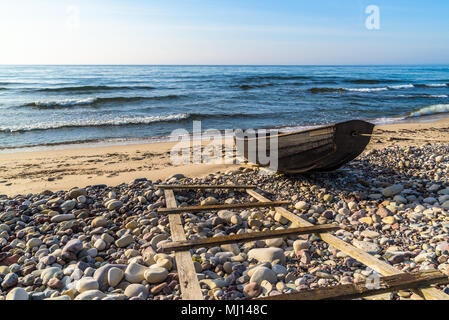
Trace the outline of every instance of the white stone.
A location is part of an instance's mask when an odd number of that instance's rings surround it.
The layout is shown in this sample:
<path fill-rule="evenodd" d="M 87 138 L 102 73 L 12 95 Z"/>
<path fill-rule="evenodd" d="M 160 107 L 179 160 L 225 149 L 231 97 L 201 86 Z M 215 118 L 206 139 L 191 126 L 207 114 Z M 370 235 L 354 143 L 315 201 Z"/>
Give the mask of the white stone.
<path fill-rule="evenodd" d="M 132 264 L 129 264 L 125 271 L 125 278 L 128 282 L 133 283 L 139 283 L 143 281 L 145 279 L 144 274 L 145 272 L 148 268 L 139 264 L 135 263 L 130 263 Z"/>
<path fill-rule="evenodd" d="M 248 252 L 248 258 L 251 259 L 255 259 L 259 262 L 270 262 L 270 263 L 278 259 L 280 264 L 285 264 L 285 257 L 284 252 L 282 249 L 278 248 L 256 248 L 258 249 L 253 249 Z"/>
<path fill-rule="evenodd" d="M 107 277 L 108 283 L 110 287 L 114 287 L 118 285 L 120 283 L 124 276 L 124 272 L 123 270 L 119 268 L 114 267 L 110 269 L 109 269 Z"/>
<path fill-rule="evenodd" d="M 77 282 L 77 286 L 76 287 L 77 291 L 81 293 L 92 290 L 98 290 L 99 286 L 98 281 L 91 277 L 84 277 Z"/>
<path fill-rule="evenodd" d="M 148 282 L 153 284 L 162 282 L 166 279 L 168 275 L 168 271 L 164 268 L 157 266 L 152 266 L 152 267 L 146 270 L 144 274 L 145 280 L 149 281 Z"/>
<path fill-rule="evenodd" d="M 29 300 L 29 295 L 23 288 L 17 287 L 15 288 L 13 288 L 6 296 L 6 300 Z"/>

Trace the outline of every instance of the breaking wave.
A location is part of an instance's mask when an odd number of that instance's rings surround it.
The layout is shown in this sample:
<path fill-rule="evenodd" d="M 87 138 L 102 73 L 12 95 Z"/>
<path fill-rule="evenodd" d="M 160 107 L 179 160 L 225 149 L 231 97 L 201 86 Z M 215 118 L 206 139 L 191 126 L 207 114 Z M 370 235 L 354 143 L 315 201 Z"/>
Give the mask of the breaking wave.
<path fill-rule="evenodd" d="M 145 116 L 141 117 L 135 116 L 118 117 L 110 119 L 106 119 L 98 120 L 88 119 L 65 121 L 56 121 L 49 123 L 32 123 L 24 125 L 6 126 L 0 127 L 0 132 L 5 133 L 17 133 L 31 131 L 38 131 L 59 129 L 68 128 L 98 127 L 135 125 L 168 122 L 177 122 L 187 120 L 201 120 L 214 118 L 219 119 L 246 118 L 271 118 L 274 113 L 236 113 L 224 114 L 220 113 L 214 114 L 181 113 L 181 114 L 166 115 L 160 116 Z"/>
<path fill-rule="evenodd" d="M 183 96 L 175 95 L 168 95 L 164 96 L 144 97 L 120 97 L 96 98 L 72 99 L 68 99 L 49 101 L 37 101 L 25 104 L 19 107 L 31 107 L 41 109 L 45 109 L 60 108 L 77 106 L 92 105 L 96 105 L 106 103 L 123 103 L 139 101 L 163 101 L 180 99 Z"/>
<path fill-rule="evenodd" d="M 425 107 L 413 112 L 408 116 L 412 117 L 417 117 L 436 114 L 445 113 L 449 112 L 449 104 L 436 104 L 438 105 L 433 105 Z"/>

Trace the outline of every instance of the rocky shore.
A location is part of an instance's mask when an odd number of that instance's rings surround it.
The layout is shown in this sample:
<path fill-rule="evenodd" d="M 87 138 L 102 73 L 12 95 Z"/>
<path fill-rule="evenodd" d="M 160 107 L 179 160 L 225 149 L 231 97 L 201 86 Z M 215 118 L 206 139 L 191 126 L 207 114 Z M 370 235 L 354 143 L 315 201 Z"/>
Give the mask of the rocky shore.
<path fill-rule="evenodd" d="M 288 200 L 292 202 L 291 211 L 314 224 L 338 224 L 341 228 L 335 235 L 406 272 L 433 269 L 449 274 L 449 144 L 425 144 L 421 146 L 392 146 L 382 149 L 372 149 L 340 170 L 330 173 L 319 173 L 294 177 L 267 174 L 257 168 L 246 167 L 212 174 L 204 178 L 186 178 L 180 173 L 164 181 L 152 181 L 142 178 L 116 186 L 98 185 L 55 192 L 49 191 L 12 197 L 0 196 L 0 300 L 108 300 L 181 299 L 174 255 L 157 253 L 161 244 L 171 240 L 168 218 L 157 214 L 157 208 L 165 206 L 163 191 L 155 188 L 157 183 L 192 184 L 256 184 L 272 200 Z M 192 249 L 194 264 L 206 299 L 244 299 L 333 285 L 369 281 L 376 276 L 375 272 L 322 241 L 314 235 L 289 237 L 209 248 Z M 291 223 L 271 209 L 258 209 L 183 214 L 184 230 L 189 239 L 292 227 Z M 175 191 L 179 206 L 256 201 L 244 192 L 215 190 Z M 410 290 L 383 295 L 383 299 L 406 299 L 417 298 Z M 439 286 L 442 291 L 449 293 L 449 287 Z"/>

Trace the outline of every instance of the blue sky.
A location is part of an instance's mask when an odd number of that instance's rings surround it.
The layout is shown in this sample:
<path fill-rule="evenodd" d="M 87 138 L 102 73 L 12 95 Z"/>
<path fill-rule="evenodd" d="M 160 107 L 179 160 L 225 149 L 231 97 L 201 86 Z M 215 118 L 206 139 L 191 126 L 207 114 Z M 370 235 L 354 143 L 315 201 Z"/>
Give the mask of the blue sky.
<path fill-rule="evenodd" d="M 0 2 L 0 38 L 2 42 L 0 53 L 0 64 L 277 64 L 449 64 L 449 1 L 357 0 L 321 0 L 317 1 L 301 0 L 145 0 L 50 0 L 15 0 Z M 364 24 L 368 16 L 364 11 L 368 5 L 377 5 L 380 11 L 380 30 L 368 30 Z"/>

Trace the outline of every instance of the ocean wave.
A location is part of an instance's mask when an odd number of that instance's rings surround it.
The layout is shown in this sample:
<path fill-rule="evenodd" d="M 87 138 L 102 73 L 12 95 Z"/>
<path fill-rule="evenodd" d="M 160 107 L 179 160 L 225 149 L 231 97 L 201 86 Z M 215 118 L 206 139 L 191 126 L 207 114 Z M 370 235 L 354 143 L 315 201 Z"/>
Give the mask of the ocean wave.
<path fill-rule="evenodd" d="M 320 93 L 345 92 L 377 92 L 390 90 L 409 89 L 414 87 L 414 85 L 412 84 L 405 84 L 403 85 L 398 85 L 382 87 L 364 88 L 346 88 L 324 87 L 314 87 L 309 89 L 309 93 L 310 92 L 314 94 Z"/>
<path fill-rule="evenodd" d="M 357 92 L 374 92 L 385 91 L 389 89 L 388 87 L 381 87 L 377 88 L 343 88 L 344 91 Z"/>
<path fill-rule="evenodd" d="M 82 92 L 103 91 L 126 90 L 153 90 L 157 88 L 150 86 L 73 86 L 71 87 L 65 87 L 45 88 L 41 88 L 29 89 L 31 90 L 41 92 Z"/>
<path fill-rule="evenodd" d="M 442 87 L 446 87 L 449 85 L 446 83 L 434 83 L 430 84 L 419 84 L 415 86 L 420 87 L 426 87 L 437 88 Z"/>
<path fill-rule="evenodd" d="M 63 108 L 68 107 L 90 105 L 96 105 L 106 103 L 122 103 L 140 101 L 149 101 L 154 100 L 159 101 L 163 101 L 180 99 L 183 96 L 177 95 L 168 95 L 164 96 L 144 97 L 111 97 L 101 98 L 95 97 L 79 99 L 68 99 L 49 101 L 37 101 L 29 103 L 19 106 L 20 107 L 31 107 L 41 109 Z"/>
<path fill-rule="evenodd" d="M 449 104 L 439 104 L 435 105 L 427 106 L 411 113 L 410 113 L 409 117 L 418 117 L 426 115 L 431 115 L 436 114 L 445 113 L 449 112 Z"/>
<path fill-rule="evenodd" d="M 405 89 L 414 88 L 414 85 L 412 84 L 406 84 L 404 85 L 398 85 L 392 86 L 388 86 L 389 89 Z"/>
<path fill-rule="evenodd" d="M 90 120 L 57 121 L 49 123 L 34 123 L 23 125 L 6 126 L 0 127 L 0 133 L 17 133 L 31 131 L 39 131 L 69 128 L 101 127 L 114 126 L 122 126 L 148 124 L 164 122 L 173 122 L 212 119 L 212 118 L 219 119 L 248 118 L 271 118 L 274 113 L 232 113 L 226 114 L 220 113 L 214 114 L 182 113 L 178 114 L 159 116 L 151 116 L 139 117 L 135 116 L 121 117 L 117 117 L 112 119 Z"/>
<path fill-rule="evenodd" d="M 7 133 L 34 131 L 39 131 L 55 129 L 71 128 L 94 127 L 116 126 L 129 125 L 148 124 L 160 122 L 170 122 L 177 121 L 189 118 L 191 114 L 185 113 L 181 114 L 178 114 L 159 116 L 131 117 L 117 117 L 112 119 L 90 120 L 55 121 L 50 123 L 32 123 L 24 125 L 18 125 L 6 127 L 7 126 L 0 127 L 0 132 Z"/>

